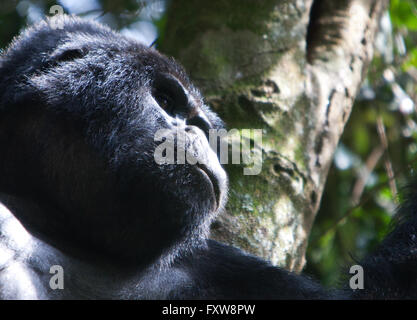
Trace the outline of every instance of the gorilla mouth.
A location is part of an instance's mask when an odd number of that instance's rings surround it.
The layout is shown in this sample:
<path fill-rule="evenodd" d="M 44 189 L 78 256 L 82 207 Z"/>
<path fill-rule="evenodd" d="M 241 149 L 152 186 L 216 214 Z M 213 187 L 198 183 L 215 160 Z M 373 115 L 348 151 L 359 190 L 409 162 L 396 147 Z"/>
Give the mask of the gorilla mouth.
<path fill-rule="evenodd" d="M 220 188 L 218 180 L 215 175 L 207 166 L 203 164 L 197 163 L 196 165 L 199 170 L 206 178 L 211 183 L 213 190 L 216 202 L 215 205 L 216 210 L 218 209 L 220 202 Z"/>

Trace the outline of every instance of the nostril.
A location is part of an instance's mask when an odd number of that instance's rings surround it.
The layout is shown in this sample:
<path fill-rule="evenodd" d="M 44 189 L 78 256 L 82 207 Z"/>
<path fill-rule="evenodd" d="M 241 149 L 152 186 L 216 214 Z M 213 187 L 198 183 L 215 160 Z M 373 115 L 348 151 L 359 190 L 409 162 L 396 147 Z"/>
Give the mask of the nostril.
<path fill-rule="evenodd" d="M 199 115 L 198 115 L 191 118 L 186 121 L 187 125 L 192 126 L 194 126 L 202 130 L 205 134 L 208 139 L 209 135 L 209 131 L 211 128 L 211 126 L 206 119 Z"/>
<path fill-rule="evenodd" d="M 186 126 L 185 120 L 178 117 L 175 117 L 170 119 L 170 123 L 174 126 L 182 127 Z"/>

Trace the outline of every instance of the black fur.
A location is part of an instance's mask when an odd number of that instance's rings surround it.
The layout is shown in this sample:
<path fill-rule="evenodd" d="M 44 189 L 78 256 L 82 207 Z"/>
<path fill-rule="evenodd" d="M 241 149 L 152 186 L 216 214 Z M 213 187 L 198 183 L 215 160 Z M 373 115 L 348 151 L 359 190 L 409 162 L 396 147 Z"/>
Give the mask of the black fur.
<path fill-rule="evenodd" d="M 222 122 L 205 104 L 200 94 L 177 63 L 154 50 L 122 36 L 99 24 L 72 17 L 64 17 L 43 22 L 23 32 L 0 57 L 0 201 L 4 206 L 0 206 L 0 297 L 4 299 L 37 298 L 41 299 L 102 298 L 124 299 L 277 298 L 417 298 L 416 278 L 416 202 L 403 208 L 411 214 L 386 239 L 378 250 L 363 262 L 366 277 L 364 290 L 325 290 L 309 278 L 293 274 L 234 248 L 207 239 L 208 226 L 226 202 L 227 178 L 217 160 L 202 168 L 192 165 L 159 165 L 154 161 L 155 131 L 164 128 L 174 132 L 184 118 L 191 133 L 203 146 L 198 152 L 208 155 L 212 152 L 204 136 L 210 128 L 222 128 Z M 65 270 L 65 290 L 52 290 L 49 286 L 49 267 L 60 264 Z M 196 148 L 191 143 L 186 148 Z"/>

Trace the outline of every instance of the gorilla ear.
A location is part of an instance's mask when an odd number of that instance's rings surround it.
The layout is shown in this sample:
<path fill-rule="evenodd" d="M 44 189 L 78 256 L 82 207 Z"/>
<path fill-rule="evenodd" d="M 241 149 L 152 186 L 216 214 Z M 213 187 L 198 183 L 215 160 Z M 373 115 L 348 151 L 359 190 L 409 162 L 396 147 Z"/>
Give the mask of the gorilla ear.
<path fill-rule="evenodd" d="M 59 48 L 52 53 L 51 55 L 51 59 L 56 62 L 72 61 L 83 57 L 87 53 L 82 48 L 76 47 L 62 47 L 64 48 Z"/>

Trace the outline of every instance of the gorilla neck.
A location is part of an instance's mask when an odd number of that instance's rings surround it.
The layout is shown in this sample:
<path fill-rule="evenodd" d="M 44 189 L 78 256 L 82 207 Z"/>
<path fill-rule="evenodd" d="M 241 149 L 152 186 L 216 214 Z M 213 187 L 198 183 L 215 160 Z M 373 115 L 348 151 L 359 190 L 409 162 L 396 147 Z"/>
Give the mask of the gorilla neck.
<path fill-rule="evenodd" d="M 33 228 L 35 233 L 37 229 L 43 229 L 42 226 L 45 222 L 44 219 L 38 219 L 43 216 L 43 209 L 33 201 L 17 196 L 2 192 L 0 192 L 0 203 L 10 211 L 22 224 L 28 231 L 32 233 Z"/>
<path fill-rule="evenodd" d="M 0 234 L 5 240 L 0 245 L 0 255 L 1 259 L 0 268 L 3 275 L 7 273 L 9 282 L 4 283 L 6 290 L 9 284 L 18 283 L 22 286 L 13 289 L 15 299 L 42 299 L 47 296 L 53 299 L 83 298 L 88 299 L 149 299 L 162 298 L 183 282 L 187 282 L 186 275 L 178 276 L 179 271 L 175 268 L 168 268 L 162 269 L 158 263 L 145 268 L 134 266 L 124 266 L 97 259 L 87 260 L 83 257 L 70 255 L 44 241 L 39 239 L 23 227 L 6 205 L 21 210 L 39 210 L 39 207 L 28 201 L 0 193 Z M 65 290 L 51 290 L 48 286 L 51 275 L 50 268 L 57 265 L 61 266 L 65 273 L 65 279 L 71 279 L 71 281 L 65 281 Z M 162 279 L 167 286 L 162 288 L 160 284 Z M 36 273 L 31 272 L 34 267 Z M 19 269 L 19 273 L 14 272 Z"/>
<path fill-rule="evenodd" d="M 60 249 L 63 245 L 55 240 L 54 234 L 47 230 L 54 230 L 58 235 L 61 231 L 62 227 L 46 218 L 50 214 L 45 214 L 45 211 L 50 211 L 54 209 L 50 208 L 45 208 L 34 201 L 23 197 L 17 196 L 2 192 L 0 192 L 0 205 L 2 205 L 20 222 L 23 227 L 31 236 L 35 237 L 41 241 L 49 244 Z M 71 250 L 71 247 L 67 248 Z"/>
<path fill-rule="evenodd" d="M 32 236 L 44 243 L 57 249 L 65 255 L 77 258 L 88 263 L 103 265 L 113 265 L 117 268 L 121 266 L 124 268 L 134 268 L 134 270 L 142 270 L 152 266 L 156 268 L 168 269 L 175 260 L 177 256 L 185 256 L 192 252 L 194 249 L 206 247 L 206 240 L 202 237 L 187 238 L 188 241 L 177 242 L 172 245 L 172 249 L 166 251 L 148 258 L 144 258 L 141 254 L 139 259 L 125 259 L 125 257 L 110 255 L 108 253 L 97 251 L 93 248 L 89 248 L 85 245 L 80 246 L 70 240 L 62 240 L 63 233 L 68 233 L 56 219 L 47 218 L 61 215 L 55 209 L 47 205 L 43 206 L 36 201 L 2 192 L 0 192 L 0 206 L 4 206 L 21 224 L 26 231 Z M 0 235 L 2 230 L 0 228 Z"/>

